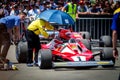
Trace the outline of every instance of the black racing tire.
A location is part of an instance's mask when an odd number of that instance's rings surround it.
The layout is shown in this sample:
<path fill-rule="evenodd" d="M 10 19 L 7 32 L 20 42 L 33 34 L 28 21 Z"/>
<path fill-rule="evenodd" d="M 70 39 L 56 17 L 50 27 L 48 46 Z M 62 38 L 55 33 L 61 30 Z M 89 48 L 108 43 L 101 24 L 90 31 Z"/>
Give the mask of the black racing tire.
<path fill-rule="evenodd" d="M 38 55 L 38 65 L 40 69 L 51 69 L 52 67 L 52 53 L 50 49 L 40 49 Z"/>
<path fill-rule="evenodd" d="M 83 39 L 90 39 L 91 37 L 89 32 L 80 32 L 81 36 L 82 34 Z"/>
<path fill-rule="evenodd" d="M 27 59 L 27 53 L 28 51 L 27 42 L 20 41 L 16 46 L 16 58 L 19 64 L 20 63 L 26 63 Z"/>
<path fill-rule="evenodd" d="M 100 58 L 101 61 L 111 61 L 112 60 L 114 64 L 112 65 L 107 66 L 109 65 L 105 66 L 107 65 L 101 66 L 105 68 L 110 67 L 114 67 L 115 66 L 115 62 L 116 62 L 114 57 L 113 56 L 112 52 L 112 48 L 109 48 L 107 47 L 105 48 L 101 51 Z"/>
<path fill-rule="evenodd" d="M 91 50 L 91 45 L 89 40 L 87 39 L 81 39 L 81 42 L 85 45 L 87 49 Z"/>
<path fill-rule="evenodd" d="M 111 36 L 110 36 L 104 35 L 106 36 L 102 36 L 101 35 L 100 40 L 99 46 L 102 47 L 112 47 L 112 40 Z"/>

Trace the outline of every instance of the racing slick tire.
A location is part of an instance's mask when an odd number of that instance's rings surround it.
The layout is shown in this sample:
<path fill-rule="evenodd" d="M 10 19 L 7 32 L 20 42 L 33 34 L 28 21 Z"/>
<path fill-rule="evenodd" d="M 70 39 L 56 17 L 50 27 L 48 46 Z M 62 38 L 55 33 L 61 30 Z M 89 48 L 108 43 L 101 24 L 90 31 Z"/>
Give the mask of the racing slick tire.
<path fill-rule="evenodd" d="M 89 32 L 80 32 L 81 36 L 82 34 L 83 39 L 90 39 L 91 37 Z"/>
<path fill-rule="evenodd" d="M 105 68 L 110 67 L 114 67 L 115 63 L 115 58 L 113 56 L 112 52 L 112 48 L 104 48 L 101 52 L 100 56 L 100 60 L 103 61 L 111 61 L 112 60 L 113 61 L 113 65 L 108 65 L 110 66 L 107 65 L 101 66 Z"/>
<path fill-rule="evenodd" d="M 87 49 L 91 50 L 91 46 L 90 41 L 86 39 L 81 39 L 83 40 L 79 40 L 86 46 Z"/>
<path fill-rule="evenodd" d="M 27 42 L 20 41 L 16 46 L 16 58 L 19 63 L 26 63 L 27 57 L 27 50 L 28 50 L 27 46 Z"/>
<path fill-rule="evenodd" d="M 40 69 L 51 69 L 52 67 L 52 53 L 50 49 L 40 49 L 38 55 L 38 65 Z"/>
<path fill-rule="evenodd" d="M 100 42 L 99 46 L 102 47 L 112 47 L 112 38 L 109 36 L 101 36 L 100 38 Z"/>

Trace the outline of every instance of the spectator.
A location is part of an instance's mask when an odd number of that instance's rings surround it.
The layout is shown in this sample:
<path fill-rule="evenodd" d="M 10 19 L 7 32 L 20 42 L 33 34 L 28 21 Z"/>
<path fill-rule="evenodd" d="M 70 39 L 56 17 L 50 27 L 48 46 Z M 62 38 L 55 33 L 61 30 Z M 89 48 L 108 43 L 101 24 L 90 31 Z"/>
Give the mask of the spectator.
<path fill-rule="evenodd" d="M 35 5 L 35 0 L 28 0 L 31 2 L 28 4 L 32 5 Z"/>
<path fill-rule="evenodd" d="M 4 16 L 8 16 L 9 14 L 8 10 L 6 8 L 6 4 L 4 4 L 3 3 L 2 8 L 4 11 Z"/>
<path fill-rule="evenodd" d="M 40 2 L 41 1 L 37 0 L 35 4 L 35 6 L 39 6 L 38 7 L 40 6 Z"/>
<path fill-rule="evenodd" d="M 2 9 L 0 9 L 0 18 L 4 17 L 5 13 L 4 15 L 4 10 Z"/>
<path fill-rule="evenodd" d="M 114 0 L 110 0 L 109 2 L 111 6 L 114 4 Z"/>
<path fill-rule="evenodd" d="M 63 9 L 61 10 L 66 12 L 76 21 L 77 8 L 77 4 L 73 3 L 75 1 L 71 0 L 68 0 L 68 3 L 62 8 Z"/>
<path fill-rule="evenodd" d="M 56 9 L 57 7 L 56 2 L 55 4 L 53 0 L 50 0 L 50 9 Z"/>
<path fill-rule="evenodd" d="M 38 14 L 39 16 L 40 12 L 40 11 L 38 7 L 34 5 L 31 5 L 31 8 L 28 12 L 28 17 L 29 17 L 31 21 L 35 20 Z"/>
<path fill-rule="evenodd" d="M 105 1 L 105 8 L 104 6 L 103 10 L 101 14 L 109 14 L 107 15 L 112 14 L 113 14 L 114 11 L 113 10 L 111 7 L 110 3 L 107 1 Z"/>
<path fill-rule="evenodd" d="M 23 20 L 26 16 L 26 14 L 22 12 L 23 13 L 21 13 L 17 16 L 14 15 L 8 16 L 5 17 L 0 19 L 0 49 L 1 53 L 0 54 L 0 59 L 1 57 L 4 61 L 5 60 L 10 46 L 10 39 L 12 36 L 12 29 L 14 28 L 15 29 L 14 33 L 15 32 L 14 34 L 15 36 L 13 40 L 14 40 L 15 43 L 16 41 L 20 40 L 20 33 L 19 29 L 20 25 L 20 20 Z M 3 44 L 3 48 L 1 51 L 1 47 Z"/>
<path fill-rule="evenodd" d="M 28 13 L 28 12 L 30 9 L 29 5 L 25 6 L 25 9 L 22 11 L 25 12 L 27 15 Z"/>
<path fill-rule="evenodd" d="M 77 6 L 77 11 L 76 18 L 80 17 L 77 15 L 81 15 L 82 14 L 83 15 L 88 14 L 88 7 L 86 6 L 84 1 L 80 1 L 78 7 Z"/>
<path fill-rule="evenodd" d="M 89 8 L 88 9 L 92 6 L 91 5 L 90 1 L 85 1 L 85 5 Z"/>
<path fill-rule="evenodd" d="M 91 4 L 91 7 L 89 9 L 90 14 L 97 15 L 101 14 L 100 13 L 100 9 L 98 8 L 97 8 L 96 4 Z"/>
<path fill-rule="evenodd" d="M 92 4 L 95 4 L 97 0 L 90 0 L 91 5 Z"/>
<path fill-rule="evenodd" d="M 118 56 L 117 44 L 117 40 L 120 39 L 120 29 L 119 25 L 120 21 L 120 7 L 116 9 L 113 16 L 111 30 L 112 28 L 112 36 L 113 50 L 113 55 L 117 60 Z"/>
<path fill-rule="evenodd" d="M 64 5 L 64 3 L 59 1 L 58 0 L 57 6 L 59 6 L 55 9 L 58 10 L 62 10 L 62 9 Z"/>
<path fill-rule="evenodd" d="M 51 8 L 50 1 L 46 1 L 45 10 L 50 10 Z"/>
<path fill-rule="evenodd" d="M 50 23 L 42 19 L 38 19 L 34 21 L 28 26 L 27 31 L 27 36 L 28 48 L 27 61 L 27 65 L 28 67 L 32 67 L 33 65 L 33 50 L 35 47 L 35 55 L 34 59 L 35 63 L 34 63 L 37 67 L 38 58 L 37 60 L 38 56 L 38 52 L 41 47 L 40 44 L 39 36 L 40 34 L 46 37 L 47 39 L 49 36 L 49 35 L 45 30 L 45 29 L 52 30 L 53 30 L 53 26 L 50 25 Z"/>
<path fill-rule="evenodd" d="M 115 5 L 114 6 L 114 10 L 115 10 L 120 7 L 120 1 L 116 1 Z"/>
<path fill-rule="evenodd" d="M 46 6 L 46 1 L 43 1 L 43 3 L 41 3 L 39 7 L 41 13 L 42 12 L 46 10 L 46 8 L 45 10 Z"/>
<path fill-rule="evenodd" d="M 19 13 L 23 12 L 24 8 L 25 10 L 25 5 L 23 4 L 18 4 L 19 8 L 18 6 L 18 11 Z"/>
<path fill-rule="evenodd" d="M 13 5 L 11 8 L 10 15 L 18 15 L 19 13 L 18 6 L 17 5 Z"/>
<path fill-rule="evenodd" d="M 8 3 L 6 3 L 6 7 L 5 8 L 9 13 L 10 16 L 11 7 L 10 9 L 10 4 Z"/>

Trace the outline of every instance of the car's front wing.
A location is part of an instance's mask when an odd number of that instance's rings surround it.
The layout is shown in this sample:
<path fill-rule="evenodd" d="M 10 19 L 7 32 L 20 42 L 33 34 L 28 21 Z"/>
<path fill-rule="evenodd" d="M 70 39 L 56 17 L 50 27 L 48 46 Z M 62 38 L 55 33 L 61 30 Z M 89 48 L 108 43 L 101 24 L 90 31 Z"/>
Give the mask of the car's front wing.
<path fill-rule="evenodd" d="M 54 68 L 63 67 L 88 67 L 101 66 L 103 65 L 110 66 L 114 65 L 113 61 L 79 61 L 77 62 L 54 62 L 53 65 Z"/>

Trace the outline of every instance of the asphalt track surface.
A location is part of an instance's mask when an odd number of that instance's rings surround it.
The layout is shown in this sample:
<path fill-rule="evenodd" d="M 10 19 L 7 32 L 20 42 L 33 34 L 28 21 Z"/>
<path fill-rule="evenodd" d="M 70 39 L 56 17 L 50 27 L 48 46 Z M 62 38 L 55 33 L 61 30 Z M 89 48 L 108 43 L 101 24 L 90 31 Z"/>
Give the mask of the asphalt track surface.
<path fill-rule="evenodd" d="M 101 67 L 88 69 L 84 69 L 80 68 L 82 69 L 68 68 L 59 68 L 55 69 L 41 70 L 37 67 L 27 67 L 26 64 L 21 64 L 17 63 L 15 56 L 15 47 L 16 46 L 12 45 L 9 50 L 9 53 L 7 57 L 8 58 L 17 66 L 19 70 L 13 71 L 0 71 L 0 80 L 120 80 L 119 78 L 120 72 L 120 56 L 116 62 L 115 68 L 103 68 Z M 120 55 L 120 48 L 118 48 L 119 52 Z"/>

